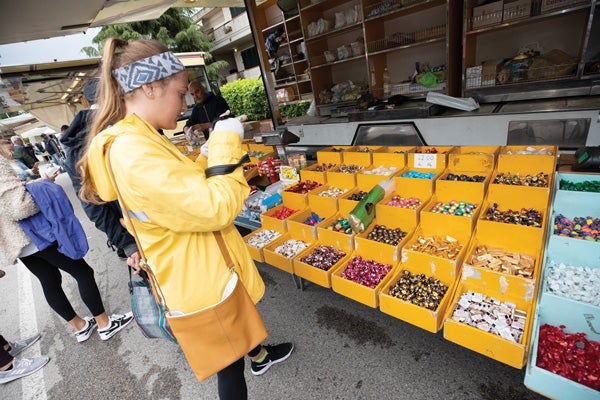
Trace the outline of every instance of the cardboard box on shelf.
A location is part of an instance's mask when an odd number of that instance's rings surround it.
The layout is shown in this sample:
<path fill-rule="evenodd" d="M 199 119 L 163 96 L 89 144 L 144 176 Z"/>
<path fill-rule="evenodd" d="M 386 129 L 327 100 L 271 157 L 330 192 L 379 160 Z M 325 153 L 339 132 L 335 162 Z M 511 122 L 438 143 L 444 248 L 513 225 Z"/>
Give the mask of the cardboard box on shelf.
<path fill-rule="evenodd" d="M 496 81 L 496 76 L 500 71 L 502 67 L 503 63 L 503 59 L 495 59 L 493 60 L 487 60 L 482 63 L 481 82 L 481 86 L 484 87 L 494 86 Z"/>
<path fill-rule="evenodd" d="M 479 6 L 473 8 L 472 27 L 475 28 L 496 24 L 502 23 L 503 5 L 503 0 Z"/>
<path fill-rule="evenodd" d="M 503 22 L 507 22 L 518 19 L 528 17 L 531 15 L 531 0 L 517 0 L 515 1 L 505 2 L 503 8 Z"/>

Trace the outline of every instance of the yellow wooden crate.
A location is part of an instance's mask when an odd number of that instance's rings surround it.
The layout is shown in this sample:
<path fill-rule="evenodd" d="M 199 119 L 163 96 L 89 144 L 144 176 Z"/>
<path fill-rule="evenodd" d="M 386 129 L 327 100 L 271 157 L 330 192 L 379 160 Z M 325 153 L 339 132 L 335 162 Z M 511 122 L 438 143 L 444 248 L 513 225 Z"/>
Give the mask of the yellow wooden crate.
<path fill-rule="evenodd" d="M 356 256 L 359 256 L 366 260 L 373 260 L 380 263 L 386 264 L 390 264 L 392 267 L 388 274 L 394 274 L 396 263 L 392 258 L 377 258 L 378 256 L 375 252 L 371 252 L 370 248 L 366 248 L 359 250 L 355 250 L 350 256 L 346 263 L 342 263 L 331 272 L 331 285 L 333 290 L 337 293 L 341 294 L 358 302 L 374 308 L 378 306 L 378 295 L 385 284 L 385 277 L 374 289 L 349 280 L 341 277 L 350 261 Z"/>
<path fill-rule="evenodd" d="M 495 169 L 496 158 L 500 150 L 500 146 L 456 146 L 449 154 L 447 168 L 450 170 L 458 172 L 463 171 L 479 171 L 481 175 L 489 174 L 491 170 Z"/>
<path fill-rule="evenodd" d="M 282 255 L 274 251 L 276 248 L 288 240 L 304 240 L 293 236 L 289 233 L 286 233 L 272 243 L 265 247 L 264 254 L 265 262 L 288 273 L 293 273 L 293 258 L 302 252 L 300 252 L 289 258 Z M 308 244 L 312 244 L 313 242 L 304 241 Z"/>
<path fill-rule="evenodd" d="M 277 154 L 274 152 L 264 153 L 266 152 L 260 152 L 262 153 L 257 153 L 257 156 L 250 156 L 250 162 L 253 163 L 258 164 L 262 161 L 264 161 L 270 158 L 277 158 Z"/>
<path fill-rule="evenodd" d="M 373 187 L 383 181 L 386 181 L 398 175 L 403 169 L 398 169 L 388 175 L 383 175 L 369 174 L 365 173 L 374 169 L 379 166 L 373 165 L 364 169 L 364 171 L 356 174 L 357 187 L 362 188 L 368 188 L 367 192 L 369 190 Z M 392 167 L 389 165 L 383 165 L 387 168 Z"/>
<path fill-rule="evenodd" d="M 317 182 L 323 184 L 327 183 L 326 175 L 326 171 L 319 171 L 316 169 L 324 164 L 317 163 L 305 168 L 300 170 L 300 177 L 303 182 L 309 180 Z M 336 166 L 340 164 L 335 164 Z M 327 169 L 334 168 L 332 167 Z"/>
<path fill-rule="evenodd" d="M 462 229 L 472 231 L 475 225 L 482 206 L 483 197 L 477 184 L 463 189 L 465 190 L 453 193 L 442 191 L 440 194 L 436 191 L 429 201 L 422 209 L 420 213 L 420 221 L 429 223 L 430 226 L 441 225 L 460 225 Z M 471 216 L 460 216 L 431 212 L 432 208 L 439 202 L 448 203 L 453 200 L 459 202 L 472 203 L 475 207 Z M 442 197 L 443 194 L 447 197 Z"/>
<path fill-rule="evenodd" d="M 356 186 L 356 173 L 346 173 L 340 172 L 338 167 L 327 171 L 326 174 L 327 183 L 330 185 L 342 188 L 351 188 Z"/>
<path fill-rule="evenodd" d="M 264 246 L 260 248 L 255 247 L 250 245 L 247 243 L 250 238 L 258 234 L 258 235 L 263 231 L 265 231 L 265 229 L 260 229 L 255 231 L 254 231 L 243 237 L 245 243 L 253 259 L 259 262 L 264 262 L 264 247 L 273 242 L 274 241 L 272 241 L 268 243 Z M 276 240 L 280 237 L 273 239 Z"/>
<path fill-rule="evenodd" d="M 347 263 L 350 257 L 350 252 L 342 250 L 347 254 L 343 257 L 328 270 L 326 271 L 301 261 L 300 259 L 313 253 L 318 246 L 325 245 L 333 246 L 319 241 L 318 241 L 293 259 L 293 265 L 294 273 L 298 276 L 326 288 L 331 288 L 331 271 L 333 270 L 343 263 Z"/>
<path fill-rule="evenodd" d="M 250 151 L 254 151 L 268 153 L 275 153 L 276 151 L 274 147 L 275 146 L 270 146 L 259 143 L 252 142 L 248 142 L 247 144 L 249 152 Z"/>
<path fill-rule="evenodd" d="M 376 218 L 383 221 L 395 221 L 402 226 L 409 227 L 412 231 L 418 225 L 420 212 L 429 200 L 431 194 L 426 194 L 426 198 L 420 198 L 419 196 L 410 194 L 410 191 L 405 187 L 403 188 L 397 188 L 395 192 L 387 196 L 381 201 L 376 204 Z M 399 195 L 399 196 L 407 199 L 411 197 L 419 198 L 421 201 L 421 206 L 415 209 L 404 208 L 386 205 L 392 200 L 390 199 L 395 195 Z"/>
<path fill-rule="evenodd" d="M 558 151 L 558 146 L 503 146 L 500 150 L 498 157 L 496 170 L 500 172 L 505 172 L 525 174 L 536 174 L 540 172 L 548 173 L 550 180 L 555 170 Z M 514 154 L 517 152 L 525 149 L 529 147 L 537 149 L 547 148 L 553 155 L 537 154 Z M 513 154 L 508 154 L 509 151 Z"/>
<path fill-rule="evenodd" d="M 323 196 L 319 194 L 333 187 L 342 190 L 350 190 L 350 188 L 344 188 L 326 184 L 321 186 L 314 189 L 308 193 L 308 201 L 309 207 L 320 215 L 326 216 L 330 216 L 334 214 L 338 211 L 338 198 Z"/>
<path fill-rule="evenodd" d="M 400 188 L 406 188 L 409 192 L 423 194 L 424 197 L 430 197 L 434 191 L 435 181 L 442 171 L 435 171 L 422 169 L 406 168 L 393 177 L 397 190 Z M 411 170 L 422 172 L 432 172 L 436 174 L 432 179 L 427 179 L 404 177 L 402 175 L 409 172 Z"/>
<path fill-rule="evenodd" d="M 446 311 L 452 300 L 458 279 L 450 280 L 439 277 L 431 273 L 426 265 L 409 265 L 399 264 L 394 274 L 386 278 L 384 286 L 379 294 L 379 307 L 382 312 L 426 330 L 434 333 L 440 331 L 443 325 Z M 448 288 L 440 303 L 435 311 L 427 309 L 390 295 L 390 291 L 396 284 L 404 270 L 408 270 L 413 274 L 422 274 L 439 279 Z"/>
<path fill-rule="evenodd" d="M 317 237 L 317 225 L 312 226 L 304 223 L 310 216 L 313 210 L 307 208 L 289 217 L 287 220 L 288 232 L 293 236 L 302 240 L 309 241 L 315 241 Z M 324 218 L 320 216 L 320 214 L 319 217 Z"/>
<path fill-rule="evenodd" d="M 381 259 L 387 259 L 391 258 L 397 264 L 400 260 L 401 249 L 404 244 L 408 242 L 414 231 L 415 225 L 406 224 L 406 221 L 389 219 L 385 215 L 381 215 L 374 219 L 364 232 L 355 235 L 355 250 L 359 250 L 368 247 L 370 253 L 376 255 L 376 260 Z M 383 225 L 389 229 L 393 229 L 398 228 L 407 233 L 406 236 L 396 245 L 387 244 L 368 239 L 368 235 L 374 230 L 377 225 Z"/>
<path fill-rule="evenodd" d="M 319 242 L 327 244 L 344 251 L 350 251 L 354 249 L 354 234 L 352 233 L 347 234 L 342 232 L 338 232 L 328 228 L 341 218 L 347 218 L 342 216 L 338 213 L 337 213 L 331 217 L 326 219 L 317 225 L 317 237 Z"/>
<path fill-rule="evenodd" d="M 354 164 L 362 166 L 367 167 L 371 165 L 373 161 L 372 154 L 376 151 L 382 147 L 380 146 L 366 146 L 362 145 L 360 146 L 356 146 L 349 149 L 345 149 L 343 155 L 343 159 L 345 164 Z"/>
<path fill-rule="evenodd" d="M 505 229 L 507 233 L 514 235 L 532 235 L 532 238 L 538 242 L 543 242 L 545 237 L 545 230 L 548 222 L 549 214 L 549 210 L 548 206 L 549 200 L 542 191 L 532 190 L 527 190 L 533 188 L 515 187 L 511 188 L 520 190 L 495 191 L 495 193 L 489 192 L 483 204 L 482 204 L 477 223 L 477 231 L 483 230 L 491 233 L 498 229 Z M 510 209 L 514 211 L 519 211 L 524 208 L 527 209 L 534 209 L 543 214 L 541 227 L 526 226 L 514 224 L 485 220 L 484 218 L 488 209 L 496 203 L 498 205 L 498 209 L 502 211 L 506 211 Z M 508 228 L 503 227 L 508 225 Z"/>
<path fill-rule="evenodd" d="M 278 231 L 282 233 L 287 232 L 287 224 L 286 219 L 280 219 L 273 217 L 278 211 L 286 207 L 283 203 L 271 209 L 266 212 L 261 214 L 261 225 L 263 229 L 269 229 Z M 296 211 L 293 215 L 302 209 L 293 209 Z"/>
<path fill-rule="evenodd" d="M 542 266 L 542 253 L 543 243 L 539 242 L 531 235 L 517 234 L 500 229 L 495 235 L 488 230 L 477 231 L 470 245 L 463 262 L 461 278 L 463 282 L 474 280 L 479 282 L 479 286 L 485 287 L 487 292 L 488 287 L 495 293 L 508 293 L 525 298 L 535 297 Z M 529 255 L 535 259 L 533 274 L 532 278 L 526 278 L 496 271 L 480 266 L 474 266 L 470 264 L 471 258 L 479 246 L 502 249 L 509 252 Z"/>
<path fill-rule="evenodd" d="M 373 163 L 374 166 L 379 166 L 383 165 L 388 166 L 394 166 L 401 170 L 406 167 L 407 161 L 407 153 L 415 150 L 415 146 L 384 146 L 372 153 Z"/>
<path fill-rule="evenodd" d="M 443 171 L 446 167 L 448 154 L 455 147 L 451 146 L 420 146 L 407 154 L 407 167 L 411 169 L 432 171 L 431 170 Z M 427 151 L 431 151 L 435 148 L 438 153 L 427 153 Z"/>
<path fill-rule="evenodd" d="M 512 342 L 497 335 L 476 328 L 452 319 L 454 309 L 462 294 L 468 291 L 483 293 L 488 296 L 492 296 L 502 302 L 508 301 L 516 304 L 516 308 L 527 312 L 524 332 L 531 332 L 530 327 L 534 318 L 533 311 L 533 298 L 526 299 L 514 294 L 510 291 L 503 294 L 492 289 L 480 286 L 474 279 L 466 282 L 459 282 L 456 289 L 451 303 L 447 309 L 444 324 L 444 338 L 450 341 L 495 360 L 519 369 L 523 367 L 527 362 L 530 337 L 524 334 L 521 343 Z"/>
<path fill-rule="evenodd" d="M 408 266 L 415 266 L 422 265 L 429 268 L 429 275 L 434 274 L 439 278 L 445 281 L 452 281 L 458 276 L 463 259 L 468 247 L 472 232 L 461 225 L 454 224 L 446 225 L 438 225 L 433 221 L 429 220 L 427 221 L 421 221 L 412 235 L 402 248 L 401 262 Z M 462 248 L 454 260 L 413 250 L 412 247 L 418 240 L 420 236 L 438 236 L 442 238 L 450 236 L 457 240 L 462 246 Z"/>
<path fill-rule="evenodd" d="M 317 159 L 318 163 L 324 163 L 342 164 L 343 160 L 343 151 L 354 146 L 330 146 L 317 152 Z"/>
<path fill-rule="evenodd" d="M 451 169 L 449 166 L 435 181 L 435 193 L 441 198 L 451 198 L 459 196 L 459 193 L 462 197 L 462 193 L 473 194 L 474 197 L 482 199 L 484 198 L 491 179 L 492 170 L 486 171 L 462 171 Z M 463 174 L 472 177 L 477 175 L 486 177 L 483 182 L 454 181 L 446 179 L 450 174 L 459 175 Z"/>

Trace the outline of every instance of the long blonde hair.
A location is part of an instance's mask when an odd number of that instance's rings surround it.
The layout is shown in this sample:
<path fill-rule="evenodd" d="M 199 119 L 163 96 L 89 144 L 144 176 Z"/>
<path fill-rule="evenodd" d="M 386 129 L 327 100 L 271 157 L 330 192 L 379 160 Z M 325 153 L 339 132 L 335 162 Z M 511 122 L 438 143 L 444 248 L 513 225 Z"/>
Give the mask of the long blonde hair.
<path fill-rule="evenodd" d="M 121 120 L 126 116 L 126 110 L 124 96 L 131 96 L 133 92 L 123 95 L 119 83 L 112 75 L 112 71 L 116 69 L 142 59 L 168 51 L 162 43 L 154 40 L 140 40 L 129 42 L 116 38 L 108 38 L 104 44 L 103 59 L 101 67 L 100 81 L 98 86 L 97 103 L 99 107 L 94 113 L 94 117 L 87 138 L 87 148 L 95 136 L 103 130 Z M 77 168 L 80 172 L 81 178 L 81 188 L 79 195 L 83 201 L 98 204 L 104 203 L 96 193 L 89 174 L 87 157 L 85 154 L 77 164 Z"/>

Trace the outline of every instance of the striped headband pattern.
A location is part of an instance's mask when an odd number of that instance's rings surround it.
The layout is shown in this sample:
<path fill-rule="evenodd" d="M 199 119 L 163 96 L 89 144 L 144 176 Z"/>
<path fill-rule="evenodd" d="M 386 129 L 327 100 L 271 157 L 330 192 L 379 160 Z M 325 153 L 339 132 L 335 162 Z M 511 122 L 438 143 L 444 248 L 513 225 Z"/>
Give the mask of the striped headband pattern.
<path fill-rule="evenodd" d="M 172 52 L 163 52 L 163 53 L 139 60 L 132 63 L 116 69 L 112 71 L 112 74 L 121 86 L 123 94 L 128 93 L 141 86 L 167 77 L 184 70 L 185 66 L 180 61 Z"/>

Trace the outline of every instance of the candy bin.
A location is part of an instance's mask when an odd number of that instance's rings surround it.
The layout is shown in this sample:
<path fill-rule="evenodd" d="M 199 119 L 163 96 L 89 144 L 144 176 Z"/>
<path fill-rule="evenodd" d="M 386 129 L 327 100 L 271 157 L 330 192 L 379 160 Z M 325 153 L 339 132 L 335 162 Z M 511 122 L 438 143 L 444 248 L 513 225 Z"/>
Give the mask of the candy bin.
<path fill-rule="evenodd" d="M 345 164 L 354 164 L 366 167 L 370 166 L 372 163 L 372 154 L 382 148 L 379 146 L 371 146 L 359 145 L 345 150 L 343 156 Z"/>
<path fill-rule="evenodd" d="M 396 187 L 395 191 L 376 204 L 376 215 L 381 215 L 385 212 L 386 218 L 394 219 L 400 219 L 412 226 L 416 226 L 419 221 L 419 215 L 424 206 L 429 200 L 431 196 L 431 189 L 421 185 L 413 185 L 407 180 L 402 181 L 395 179 L 396 183 Z M 409 183 L 398 187 L 399 182 Z"/>
<path fill-rule="evenodd" d="M 568 173 L 562 172 L 556 173 L 555 186 L 555 191 L 570 191 L 582 193 L 593 193 L 597 194 L 600 193 L 600 175 Z"/>
<path fill-rule="evenodd" d="M 374 151 L 372 155 L 373 161 L 373 166 L 385 165 L 390 166 L 394 166 L 401 170 L 405 168 L 407 164 L 407 153 L 415 150 L 415 146 L 385 146 Z"/>
<path fill-rule="evenodd" d="M 369 247 L 372 254 L 377 254 L 376 260 L 391 257 L 395 263 L 399 263 L 401 249 L 405 244 L 413 233 L 416 226 L 409 218 L 403 219 L 393 219 L 384 214 L 377 214 L 375 218 L 370 225 L 364 232 L 360 233 L 355 236 L 355 249 L 361 249 L 364 247 Z"/>
<path fill-rule="evenodd" d="M 435 181 L 439 175 L 444 171 L 442 170 L 422 169 L 408 168 L 408 167 L 395 175 L 393 179 L 396 181 L 396 188 L 402 188 L 406 187 L 407 191 L 427 194 L 426 197 L 430 197 L 433 194 Z"/>
<path fill-rule="evenodd" d="M 287 219 L 288 232 L 289 232 L 296 237 L 308 241 L 315 241 L 317 237 L 317 225 L 325 219 L 314 211 L 308 208 L 306 208 L 293 215 Z"/>
<path fill-rule="evenodd" d="M 266 229 L 275 230 L 283 233 L 287 232 L 287 218 L 288 218 L 299 211 L 298 209 L 287 207 L 284 203 L 261 214 L 261 222 L 262 228 Z"/>
<path fill-rule="evenodd" d="M 364 169 L 366 167 L 355 164 L 347 164 L 343 163 L 334 168 L 330 169 L 326 171 L 326 177 L 328 184 L 339 187 L 344 187 L 351 188 L 356 186 L 356 174 Z"/>
<path fill-rule="evenodd" d="M 348 219 L 337 213 L 330 217 L 325 219 L 317 225 L 317 237 L 320 242 L 329 244 L 342 251 L 349 252 L 354 249 L 354 235 Z"/>
<path fill-rule="evenodd" d="M 324 184 L 314 189 L 308 193 L 308 201 L 309 207 L 320 215 L 326 216 L 328 217 L 338 211 L 338 200 L 347 193 L 352 188 L 340 187 L 328 184 Z"/>
<path fill-rule="evenodd" d="M 451 300 L 457 280 L 440 279 L 424 265 L 406 265 L 401 263 L 393 274 L 386 278 L 384 285 L 379 295 L 379 307 L 382 312 L 431 332 L 436 333 L 442 328 L 446 310 Z"/>
<path fill-rule="evenodd" d="M 486 176 L 495 168 L 496 160 L 500 150 L 500 146 L 456 146 L 448 155 L 448 159 L 447 170 L 450 172 L 486 172 Z"/>
<path fill-rule="evenodd" d="M 264 229 L 260 229 L 255 231 L 254 231 L 244 237 L 244 241 L 246 244 L 253 259 L 259 262 L 265 262 L 263 250 L 266 246 L 271 243 L 275 240 L 281 237 L 282 233 L 274 230 Z"/>
<path fill-rule="evenodd" d="M 303 181 L 309 180 L 318 182 L 323 184 L 327 183 L 326 175 L 326 171 L 336 167 L 340 164 L 332 163 L 316 163 L 300 170 L 300 176 Z"/>
<path fill-rule="evenodd" d="M 285 233 L 281 237 L 265 247 L 264 252 L 264 256 L 265 262 L 273 266 L 291 274 L 293 273 L 293 258 L 310 246 L 314 242 L 308 242 L 298 238 L 296 238 L 289 233 Z"/>
<path fill-rule="evenodd" d="M 352 148 L 354 146 L 330 146 L 318 151 L 317 154 L 317 162 L 323 164 L 328 164 L 330 163 L 335 164 L 339 164 L 338 165 L 343 163 L 343 152 L 348 149 Z"/>
<path fill-rule="evenodd" d="M 376 185 L 383 180 L 386 180 L 396 175 L 401 172 L 403 168 L 394 165 L 384 164 L 374 164 L 357 173 L 356 177 L 357 183 L 357 187 L 361 188 L 368 187 L 372 187 Z"/>
<path fill-rule="evenodd" d="M 283 190 L 281 194 L 283 199 L 283 204 L 291 208 L 301 209 L 306 208 L 308 204 L 307 197 L 309 192 L 322 184 L 314 181 L 301 181 L 287 187 Z"/>
<path fill-rule="evenodd" d="M 385 282 L 384 278 L 394 271 L 394 267 L 397 265 L 392 256 L 379 258 L 379 254 L 373 252 L 370 247 L 366 246 L 365 247 L 354 251 L 347 262 L 339 265 L 331 272 L 331 284 L 334 291 L 358 302 L 374 308 L 378 306 L 378 295 L 384 286 Z"/>
<path fill-rule="evenodd" d="M 335 243 L 327 242 L 330 237 L 321 238 L 298 256 L 293 259 L 293 265 L 294 273 L 298 276 L 326 288 L 331 288 L 331 272 L 339 265 L 348 261 L 350 257 L 350 251 L 338 249 Z"/>
<path fill-rule="evenodd" d="M 440 172 L 446 168 L 448 155 L 454 148 L 453 146 L 419 146 L 407 154 L 407 168 L 419 170 L 434 170 Z"/>

